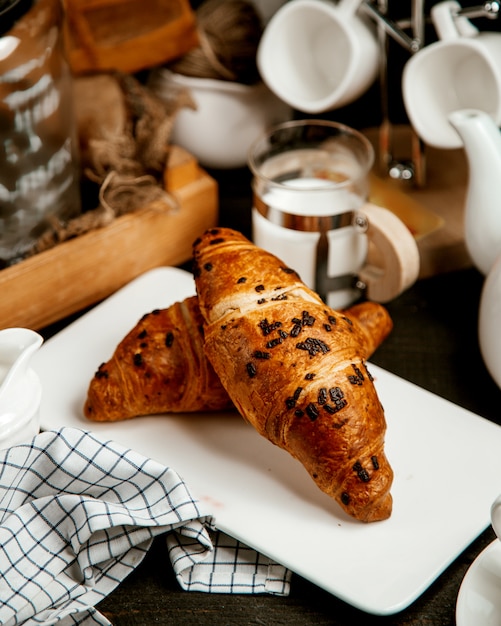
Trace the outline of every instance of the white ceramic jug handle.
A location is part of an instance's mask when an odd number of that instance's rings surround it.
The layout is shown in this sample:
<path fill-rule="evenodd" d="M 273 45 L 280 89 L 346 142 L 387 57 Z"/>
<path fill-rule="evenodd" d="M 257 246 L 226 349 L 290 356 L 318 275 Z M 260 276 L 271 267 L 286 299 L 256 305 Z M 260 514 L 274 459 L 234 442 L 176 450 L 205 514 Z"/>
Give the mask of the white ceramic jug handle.
<path fill-rule="evenodd" d="M 431 18 L 438 36 L 440 40 L 448 40 L 460 37 L 471 37 L 478 34 L 478 30 L 472 22 L 467 18 L 463 16 L 454 16 L 462 9 L 460 3 L 455 0 L 446 0 L 435 5 L 431 8 Z"/>
<path fill-rule="evenodd" d="M 390 301 L 399 295 L 414 283 L 418 277 L 420 266 L 420 256 L 416 241 L 409 229 L 395 214 L 388 210 L 367 202 L 361 209 L 361 213 L 365 214 L 368 220 L 367 234 L 369 242 L 369 251 L 367 263 L 359 273 L 359 277 L 367 285 L 367 299 L 382 303 Z"/>

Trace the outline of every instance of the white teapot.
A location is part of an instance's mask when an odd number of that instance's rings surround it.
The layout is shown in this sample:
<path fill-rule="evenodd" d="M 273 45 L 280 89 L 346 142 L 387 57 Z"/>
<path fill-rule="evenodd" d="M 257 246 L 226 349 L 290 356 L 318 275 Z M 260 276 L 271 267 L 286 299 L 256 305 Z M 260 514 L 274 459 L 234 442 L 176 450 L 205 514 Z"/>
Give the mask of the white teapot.
<path fill-rule="evenodd" d="M 501 133 L 490 115 L 480 110 L 465 109 L 455 111 L 449 115 L 449 121 L 461 137 L 468 162 L 469 177 L 464 216 L 465 243 L 474 265 L 486 276 L 501 251 Z"/>
<path fill-rule="evenodd" d="M 479 346 L 485 365 L 497 385 L 501 388 L 501 132 L 489 114 L 478 110 L 466 109 L 453 112 L 449 117 L 449 121 L 459 134 L 463 143 L 469 167 L 469 178 L 464 217 L 465 243 L 474 264 L 486 277 L 481 293 L 479 310 L 478 329 Z"/>
<path fill-rule="evenodd" d="M 501 253 L 494 263 L 483 285 L 480 300 L 478 324 L 478 333 L 479 345 L 483 360 L 490 374 L 500 389 L 501 387 Z"/>

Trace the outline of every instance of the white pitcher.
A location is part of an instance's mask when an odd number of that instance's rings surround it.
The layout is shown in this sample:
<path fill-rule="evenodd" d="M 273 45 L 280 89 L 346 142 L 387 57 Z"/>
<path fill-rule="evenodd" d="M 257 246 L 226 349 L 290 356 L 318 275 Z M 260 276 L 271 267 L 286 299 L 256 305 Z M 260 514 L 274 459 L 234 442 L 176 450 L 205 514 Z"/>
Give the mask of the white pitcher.
<path fill-rule="evenodd" d="M 28 441 L 39 432 L 39 413 L 41 398 L 41 384 L 37 375 L 29 365 L 32 357 L 42 344 L 43 339 L 37 332 L 24 328 L 8 328 L 0 331 L 0 450 Z"/>
<path fill-rule="evenodd" d="M 501 133 L 490 115 L 480 110 L 464 109 L 452 112 L 449 117 L 450 122 L 462 139 L 467 159 L 469 176 L 464 215 L 465 243 L 474 265 L 486 276 L 501 251 Z"/>

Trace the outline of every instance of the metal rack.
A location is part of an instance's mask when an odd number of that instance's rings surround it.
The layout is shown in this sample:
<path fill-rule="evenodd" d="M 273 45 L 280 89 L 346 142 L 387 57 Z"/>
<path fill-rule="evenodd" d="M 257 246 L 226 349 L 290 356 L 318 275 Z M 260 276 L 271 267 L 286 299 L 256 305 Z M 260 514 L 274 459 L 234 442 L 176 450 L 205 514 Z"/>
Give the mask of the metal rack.
<path fill-rule="evenodd" d="M 388 46 L 390 37 L 411 54 L 414 54 L 426 45 L 425 36 L 425 26 L 428 20 L 425 13 L 424 0 L 411 0 L 410 16 L 403 20 L 395 21 L 390 18 L 388 12 L 388 0 L 363 0 L 360 7 L 368 17 L 376 22 L 378 29 L 378 37 L 380 48 L 380 70 L 379 75 L 381 98 L 381 121 L 379 129 L 379 160 L 380 169 L 388 174 L 391 178 L 411 181 L 417 186 L 424 186 L 426 179 L 426 164 L 425 145 L 411 128 L 410 158 L 405 160 L 394 159 L 393 130 L 389 114 L 388 67 Z M 497 19 L 501 11 L 501 2 L 490 0 L 480 5 L 460 9 L 457 13 L 457 17 Z"/>

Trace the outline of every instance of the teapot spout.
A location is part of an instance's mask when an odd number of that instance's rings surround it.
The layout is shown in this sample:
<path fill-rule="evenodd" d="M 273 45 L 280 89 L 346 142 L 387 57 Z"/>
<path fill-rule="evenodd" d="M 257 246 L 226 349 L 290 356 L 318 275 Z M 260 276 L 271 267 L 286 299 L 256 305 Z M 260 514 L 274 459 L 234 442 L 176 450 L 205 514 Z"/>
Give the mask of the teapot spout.
<path fill-rule="evenodd" d="M 501 133 L 491 116 L 485 112 L 471 109 L 453 111 L 449 116 L 449 121 L 461 138 L 468 163 L 468 185 L 464 215 L 465 243 L 474 265 L 486 276 L 501 250 Z"/>

